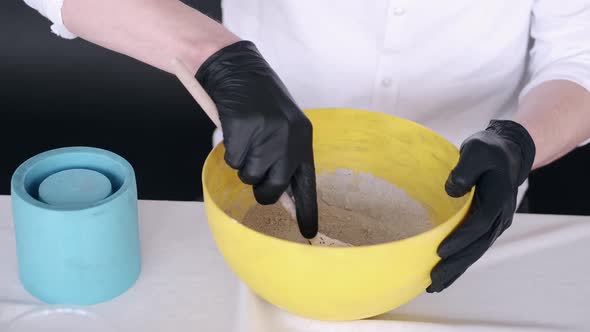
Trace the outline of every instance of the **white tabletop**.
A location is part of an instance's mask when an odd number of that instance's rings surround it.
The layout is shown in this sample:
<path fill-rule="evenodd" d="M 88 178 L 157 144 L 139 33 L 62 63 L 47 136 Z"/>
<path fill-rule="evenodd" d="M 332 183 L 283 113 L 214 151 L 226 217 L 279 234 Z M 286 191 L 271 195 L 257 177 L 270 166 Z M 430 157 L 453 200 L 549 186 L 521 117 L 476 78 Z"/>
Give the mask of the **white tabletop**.
<path fill-rule="evenodd" d="M 18 280 L 14 237 L 9 197 L 0 196 L 0 331 L 10 330 L 9 326 L 23 326 L 20 322 L 42 322 L 44 317 L 58 317 L 66 320 L 80 331 L 273 331 L 447 331 L 590 331 L 590 284 L 587 277 L 590 272 L 590 217 L 533 215 L 517 215 L 512 226 L 497 242 L 492 249 L 449 289 L 440 294 L 423 294 L 401 308 L 372 319 L 353 322 L 320 322 L 297 317 L 274 307 L 253 294 L 243 286 L 227 266 L 216 247 L 208 228 L 203 203 L 190 202 L 140 201 L 140 228 L 143 268 L 137 283 L 124 294 L 109 302 L 87 307 L 58 307 L 44 305 L 26 292 Z"/>

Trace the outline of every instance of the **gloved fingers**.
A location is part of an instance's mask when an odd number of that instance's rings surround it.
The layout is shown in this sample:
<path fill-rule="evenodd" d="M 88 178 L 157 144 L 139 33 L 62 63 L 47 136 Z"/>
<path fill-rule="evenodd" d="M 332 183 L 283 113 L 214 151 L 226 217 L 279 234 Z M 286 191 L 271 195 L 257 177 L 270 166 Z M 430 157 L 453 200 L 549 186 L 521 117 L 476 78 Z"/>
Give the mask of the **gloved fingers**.
<path fill-rule="evenodd" d="M 499 233 L 497 237 L 501 236 L 504 232 L 507 229 L 512 225 L 514 214 L 516 212 L 510 211 L 508 216 L 504 215 L 503 225 L 502 229 Z"/>
<path fill-rule="evenodd" d="M 490 231 L 496 224 L 502 211 L 503 201 L 504 195 L 497 195 L 500 191 L 496 192 L 497 188 L 492 186 L 495 180 L 493 176 L 488 175 L 484 175 L 478 185 L 475 194 L 471 211 L 465 220 L 442 241 L 437 251 L 438 255 L 442 258 L 451 256 L 463 250 L 472 243 L 476 241 Z"/>
<path fill-rule="evenodd" d="M 243 167 L 247 155 L 248 155 L 252 141 L 251 136 L 254 134 L 245 126 L 240 126 L 238 121 L 222 121 L 223 126 L 225 153 L 224 158 L 227 164 L 234 169 L 239 169 Z"/>
<path fill-rule="evenodd" d="M 242 167 L 238 172 L 238 176 L 243 183 L 251 185 L 256 185 L 263 181 L 267 173 L 272 165 L 271 159 L 254 156 L 250 157 L 247 157 Z"/>
<path fill-rule="evenodd" d="M 449 286 L 459 277 L 475 262 L 482 257 L 489 247 L 492 235 L 491 232 L 486 234 L 476 241 L 472 243 L 461 251 L 449 257 L 442 259 L 431 272 L 431 277 L 432 283 L 427 289 L 428 292 L 440 292 Z"/>
<path fill-rule="evenodd" d="M 259 204 L 266 205 L 275 203 L 285 191 L 289 185 L 292 177 L 295 172 L 295 170 L 286 159 L 281 159 L 271 166 L 263 180 L 253 187 L 254 195 Z"/>
<path fill-rule="evenodd" d="M 497 221 L 498 225 L 495 230 L 495 231 L 490 238 L 490 248 L 493 244 L 504 232 L 507 229 L 511 226 L 514 214 L 515 213 L 510 211 L 506 212 L 505 210 L 500 216 Z"/>
<path fill-rule="evenodd" d="M 455 168 L 451 171 L 445 184 L 445 189 L 448 195 L 452 197 L 460 197 L 468 193 L 478 180 L 491 166 L 486 155 L 486 149 L 482 147 L 482 143 L 478 140 L 474 139 L 475 140 L 468 140 L 462 147 L 459 160 Z"/>
<path fill-rule="evenodd" d="M 300 232 L 305 238 L 310 239 L 316 236 L 318 231 L 318 211 L 317 200 L 316 183 L 315 168 L 313 162 L 302 163 L 296 171 L 291 181 L 291 186 L 296 206 L 297 220 Z"/>
<path fill-rule="evenodd" d="M 247 184 L 254 185 L 258 184 L 263 181 L 266 175 L 274 164 L 285 157 L 284 149 L 280 148 L 287 146 L 287 143 L 283 141 L 280 137 L 275 137 L 272 135 L 267 136 L 258 137 L 251 146 L 240 169 L 239 170 L 238 175 L 243 182 Z M 294 172 L 295 167 L 292 167 L 293 171 Z"/>
<path fill-rule="evenodd" d="M 426 290 L 428 292 L 426 293 L 431 293 L 440 292 L 447 288 L 455 282 L 461 275 L 462 274 L 456 274 L 456 275 L 447 280 L 444 284 L 440 285 L 436 285 L 432 284 L 428 286 Z"/>
<path fill-rule="evenodd" d="M 501 211 L 497 211 L 494 215 L 484 209 L 473 210 L 473 213 L 449 235 L 441 243 L 437 251 L 438 255 L 443 259 L 454 255 L 462 251 L 466 250 L 466 248 L 481 238 L 489 232 L 496 226 L 496 220 Z"/>

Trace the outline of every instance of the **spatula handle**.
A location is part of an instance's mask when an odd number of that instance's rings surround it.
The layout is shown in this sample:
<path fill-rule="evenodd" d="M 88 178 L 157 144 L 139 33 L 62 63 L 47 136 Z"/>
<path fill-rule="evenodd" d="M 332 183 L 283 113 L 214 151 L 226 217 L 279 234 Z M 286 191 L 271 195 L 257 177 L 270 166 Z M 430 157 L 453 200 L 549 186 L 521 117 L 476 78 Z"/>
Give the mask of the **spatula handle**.
<path fill-rule="evenodd" d="M 216 105 L 201 85 L 190 72 L 184 63 L 180 60 L 176 58 L 172 60 L 172 64 L 176 76 L 208 116 L 218 129 L 222 127 L 219 119 L 219 114 Z"/>

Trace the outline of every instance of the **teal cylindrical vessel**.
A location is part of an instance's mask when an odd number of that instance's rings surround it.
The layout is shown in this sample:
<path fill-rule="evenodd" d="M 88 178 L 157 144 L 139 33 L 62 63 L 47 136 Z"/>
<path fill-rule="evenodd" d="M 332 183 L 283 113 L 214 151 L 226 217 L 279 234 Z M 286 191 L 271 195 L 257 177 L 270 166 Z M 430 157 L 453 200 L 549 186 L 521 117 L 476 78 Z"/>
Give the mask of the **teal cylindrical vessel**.
<path fill-rule="evenodd" d="M 71 147 L 44 152 L 24 162 L 14 173 L 11 184 L 12 204 L 17 250 L 19 277 L 24 287 L 34 296 L 48 303 L 61 304 L 94 304 L 114 298 L 132 286 L 138 277 L 141 269 L 140 247 L 138 229 L 137 190 L 133 168 L 124 158 L 106 150 L 84 147 Z M 48 177 L 60 173 L 59 181 L 46 181 L 45 195 L 49 195 L 44 201 L 39 199 L 39 187 Z M 62 178 L 69 173 L 78 174 L 77 183 Z M 109 181 L 111 186 L 107 186 L 96 173 L 104 175 Z M 79 176 L 86 173 L 96 175 L 86 181 Z M 63 172 L 67 170 L 88 170 L 94 172 Z M 64 183 L 70 187 L 59 188 Z M 92 190 L 103 190 L 97 194 Z M 59 202 L 51 205 L 45 202 Z"/>

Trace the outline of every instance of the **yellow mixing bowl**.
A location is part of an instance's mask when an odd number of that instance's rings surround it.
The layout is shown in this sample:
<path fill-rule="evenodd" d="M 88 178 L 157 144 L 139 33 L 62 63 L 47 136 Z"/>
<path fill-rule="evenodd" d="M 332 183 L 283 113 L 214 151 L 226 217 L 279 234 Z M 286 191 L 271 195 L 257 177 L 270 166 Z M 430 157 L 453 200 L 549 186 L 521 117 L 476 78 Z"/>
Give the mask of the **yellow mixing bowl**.
<path fill-rule="evenodd" d="M 457 199 L 449 197 L 444 190 L 445 179 L 458 160 L 458 151 L 455 146 L 433 131 L 410 121 L 386 114 L 362 110 L 361 109 L 314 109 L 305 111 L 314 126 L 314 149 L 317 174 L 342 168 L 368 173 L 385 179 L 401 188 L 427 208 L 436 227 L 426 232 L 403 240 L 377 245 L 339 248 L 311 246 L 287 241 L 262 234 L 234 221 L 240 220 L 255 201 L 250 187 L 242 184 L 237 175 L 224 161 L 224 148 L 220 144 L 212 151 L 205 163 L 203 173 L 204 199 L 210 227 L 221 253 L 234 271 L 253 291 L 271 303 L 299 315 L 322 320 L 350 320 L 371 317 L 391 310 L 405 303 L 420 293 L 431 283 L 429 273 L 439 260 L 436 250 L 441 241 L 461 222 L 468 210 L 473 193 Z"/>

